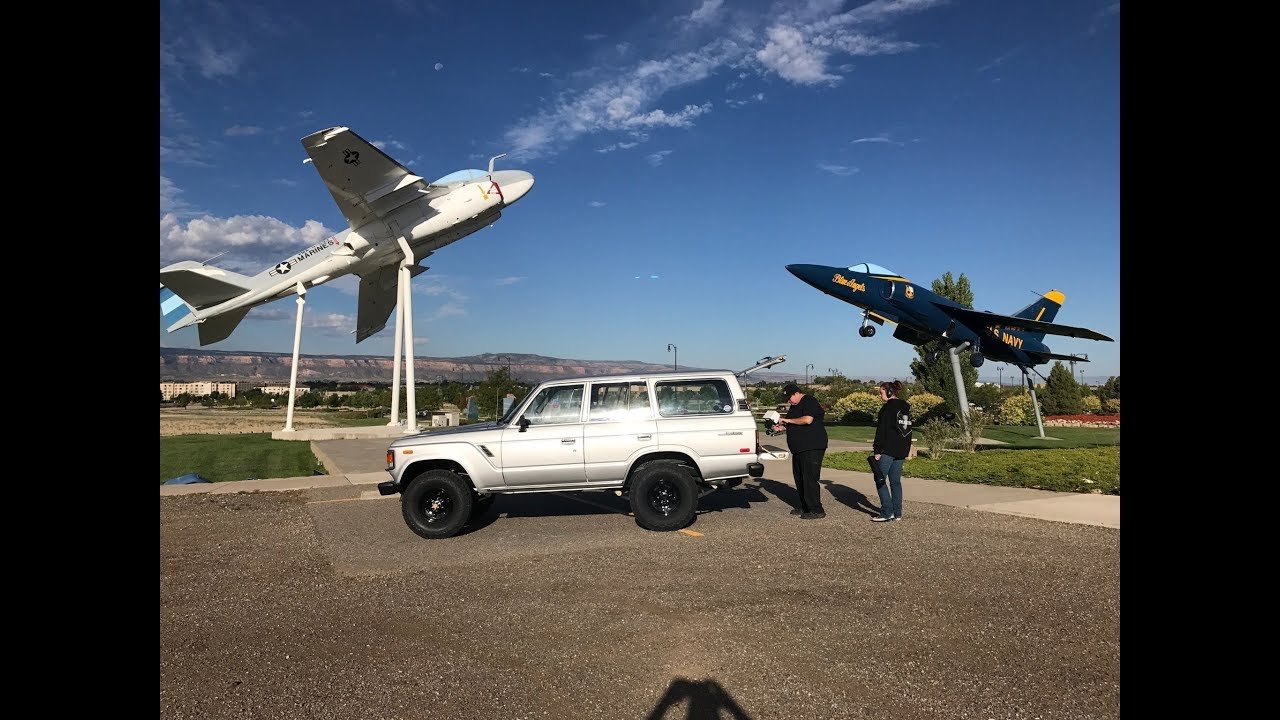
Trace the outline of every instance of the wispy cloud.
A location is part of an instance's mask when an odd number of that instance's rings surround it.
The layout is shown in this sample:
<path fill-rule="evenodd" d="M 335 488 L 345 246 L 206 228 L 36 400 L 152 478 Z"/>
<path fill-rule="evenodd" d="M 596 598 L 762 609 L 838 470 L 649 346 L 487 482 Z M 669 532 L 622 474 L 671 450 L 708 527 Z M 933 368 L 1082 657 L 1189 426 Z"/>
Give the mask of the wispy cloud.
<path fill-rule="evenodd" d="M 674 152 L 671 150 L 663 150 L 650 154 L 645 157 L 646 161 L 651 165 L 655 167 L 662 165 L 667 156 Z"/>
<path fill-rule="evenodd" d="M 550 78 L 554 77 L 551 73 L 545 72 L 540 72 L 539 71 L 538 76 L 542 78 Z"/>
<path fill-rule="evenodd" d="M 198 210 L 185 201 L 181 196 L 183 191 L 179 188 L 168 178 L 162 175 L 158 178 L 160 187 L 159 193 L 161 214 L 172 214 L 176 216 L 187 216 L 201 214 Z"/>
<path fill-rule="evenodd" d="M 494 284 L 498 286 L 509 286 L 523 281 L 527 279 L 525 276 L 507 276 L 509 277 L 499 278 L 494 281 Z"/>
<path fill-rule="evenodd" d="M 440 319 L 457 316 L 465 316 L 467 313 L 466 309 L 459 304 L 450 302 L 439 306 L 430 316 L 429 319 Z"/>
<path fill-rule="evenodd" d="M 590 41 L 600 40 L 608 36 L 601 33 L 591 33 L 583 35 L 583 39 Z"/>
<path fill-rule="evenodd" d="M 998 67 L 1015 57 L 1026 49 L 1026 45 L 1021 45 L 1005 53 L 993 60 L 977 68 L 977 72 L 981 73 Z"/>
<path fill-rule="evenodd" d="M 208 153 L 203 143 L 192 136 L 183 134 L 184 135 L 170 136 L 160 135 L 159 140 L 159 152 L 160 162 L 202 167 L 208 167 L 212 164 L 207 161 Z"/>
<path fill-rule="evenodd" d="M 732 108 L 741 108 L 754 103 L 763 101 L 765 97 L 764 93 L 760 92 L 743 99 L 729 99 L 725 101 L 726 105 Z"/>
<path fill-rule="evenodd" d="M 248 136 L 257 135 L 263 132 L 263 128 L 256 126 L 250 126 L 234 125 L 224 130 L 224 135 L 233 137 L 240 136 Z"/>
<path fill-rule="evenodd" d="M 607 203 L 599 201 L 593 200 L 588 203 L 589 207 L 595 208 L 606 207 Z"/>
<path fill-rule="evenodd" d="M 1109 27 L 1120 16 L 1120 2 L 1115 2 L 1104 7 L 1097 11 L 1092 15 L 1090 25 L 1086 34 L 1093 35 L 1100 31 Z"/>
<path fill-rule="evenodd" d="M 891 39 L 884 27 L 896 18 L 942 4 L 946 0 L 875 0 L 842 13 L 843 0 L 811 0 L 770 16 L 737 9 L 729 19 L 719 0 L 703 0 L 689 15 L 673 18 L 678 21 L 699 20 L 696 27 L 706 26 L 706 33 L 683 33 L 668 41 L 676 46 L 610 72 L 593 67 L 591 72 L 569 72 L 569 78 L 591 78 L 589 86 L 564 91 L 546 101 L 543 108 L 506 129 L 504 140 L 514 159 L 527 160 L 558 152 L 582 136 L 602 132 L 624 132 L 632 128 L 688 127 L 713 108 L 710 101 L 686 104 L 680 109 L 657 107 L 665 97 L 677 89 L 687 96 L 690 88 L 720 72 L 736 69 L 739 78 L 775 76 L 800 86 L 838 83 L 842 77 L 829 69 L 830 60 L 839 56 L 872 56 L 906 52 L 919 47 L 916 43 Z M 732 106 L 739 107 L 750 100 L 734 100 Z M 699 44 L 698 35 L 715 37 Z"/>
<path fill-rule="evenodd" d="M 640 142 L 622 142 L 620 143 L 613 143 L 604 147 L 595 149 L 597 153 L 608 153 L 617 150 L 626 150 L 637 146 Z"/>
<path fill-rule="evenodd" d="M 859 168 L 840 165 L 830 164 L 819 161 L 816 164 L 817 168 L 821 170 L 837 176 L 848 176 L 859 172 Z"/>
<path fill-rule="evenodd" d="M 705 1 L 686 18 L 695 23 L 704 23 L 709 22 L 714 19 L 718 10 L 723 3 L 723 0 L 703 0 Z"/>
<path fill-rule="evenodd" d="M 283 178 L 278 178 L 271 181 L 274 183 L 282 186 L 289 187 L 294 187 L 298 185 L 298 182 L 295 180 Z"/>
<path fill-rule="evenodd" d="M 370 142 L 370 144 L 385 152 L 389 149 L 406 152 L 409 151 L 409 147 L 402 142 L 394 140 L 375 140 Z"/>
<path fill-rule="evenodd" d="M 314 329 L 324 336 L 337 337 L 348 335 L 356 328 L 356 320 L 354 315 L 338 313 L 309 313 L 304 315 L 304 326 Z"/>
<path fill-rule="evenodd" d="M 886 144 L 890 145 L 905 146 L 904 142 L 899 141 L 892 139 L 887 133 L 872 137 L 863 137 L 850 141 L 850 144 Z"/>

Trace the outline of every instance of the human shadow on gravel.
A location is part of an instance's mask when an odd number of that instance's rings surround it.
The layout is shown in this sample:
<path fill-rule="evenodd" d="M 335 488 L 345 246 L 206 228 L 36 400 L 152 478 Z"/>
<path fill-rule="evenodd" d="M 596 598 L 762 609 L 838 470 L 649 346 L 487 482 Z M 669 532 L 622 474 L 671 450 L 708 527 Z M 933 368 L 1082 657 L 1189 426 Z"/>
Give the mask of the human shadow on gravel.
<path fill-rule="evenodd" d="M 820 485 L 824 485 L 833 499 L 855 510 L 871 515 L 880 515 L 879 507 L 874 504 L 863 494 L 857 490 L 828 480 L 819 480 Z M 793 508 L 800 507 L 799 495 L 795 488 L 791 485 L 774 480 L 762 479 L 757 481 L 762 489 Z"/>
<path fill-rule="evenodd" d="M 646 716 L 646 720 L 664 720 L 671 710 L 687 703 L 687 713 L 676 712 L 673 717 L 691 720 L 719 720 L 727 715 L 732 720 L 752 720 L 749 716 L 717 681 L 711 679 L 703 680 L 692 680 L 678 677 L 671 682 L 666 692 L 651 712 Z"/>

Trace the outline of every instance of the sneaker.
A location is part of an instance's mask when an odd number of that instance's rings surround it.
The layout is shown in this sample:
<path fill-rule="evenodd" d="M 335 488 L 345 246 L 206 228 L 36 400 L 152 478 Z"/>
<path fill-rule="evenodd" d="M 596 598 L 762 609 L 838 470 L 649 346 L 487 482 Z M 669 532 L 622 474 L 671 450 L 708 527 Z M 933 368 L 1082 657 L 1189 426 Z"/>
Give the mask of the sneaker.
<path fill-rule="evenodd" d="M 892 521 L 896 518 L 893 516 L 875 516 L 870 519 L 874 522 L 887 522 Z"/>
<path fill-rule="evenodd" d="M 802 515 L 803 511 L 799 508 L 795 508 L 790 511 L 790 515 L 795 516 L 797 516 Z"/>
<path fill-rule="evenodd" d="M 825 512 L 821 511 L 815 512 L 807 512 L 800 515 L 801 519 L 820 519 L 825 517 Z"/>

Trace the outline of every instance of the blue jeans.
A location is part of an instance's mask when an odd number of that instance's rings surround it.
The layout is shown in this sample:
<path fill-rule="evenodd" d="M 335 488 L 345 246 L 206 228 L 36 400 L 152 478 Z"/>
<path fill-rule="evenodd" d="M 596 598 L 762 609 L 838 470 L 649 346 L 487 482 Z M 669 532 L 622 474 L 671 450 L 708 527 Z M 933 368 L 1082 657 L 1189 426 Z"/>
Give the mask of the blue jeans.
<path fill-rule="evenodd" d="M 888 518 L 893 517 L 902 518 L 902 498 L 901 475 L 904 459 L 894 457 L 881 453 L 878 463 L 872 455 L 871 463 L 874 479 L 881 506 L 881 516 Z"/>

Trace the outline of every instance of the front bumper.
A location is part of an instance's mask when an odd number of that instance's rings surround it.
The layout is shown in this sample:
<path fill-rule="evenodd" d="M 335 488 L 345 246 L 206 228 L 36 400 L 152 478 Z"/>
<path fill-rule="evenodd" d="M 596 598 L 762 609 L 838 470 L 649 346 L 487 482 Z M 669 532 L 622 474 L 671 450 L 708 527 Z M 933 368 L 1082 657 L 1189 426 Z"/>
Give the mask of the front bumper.
<path fill-rule="evenodd" d="M 387 496 L 399 493 L 399 490 L 394 480 L 389 480 L 378 484 L 377 487 L 380 495 Z"/>

